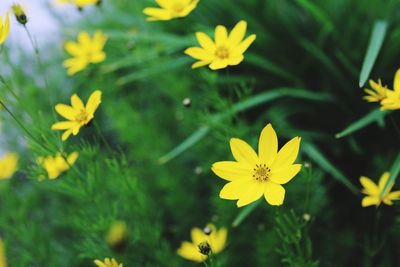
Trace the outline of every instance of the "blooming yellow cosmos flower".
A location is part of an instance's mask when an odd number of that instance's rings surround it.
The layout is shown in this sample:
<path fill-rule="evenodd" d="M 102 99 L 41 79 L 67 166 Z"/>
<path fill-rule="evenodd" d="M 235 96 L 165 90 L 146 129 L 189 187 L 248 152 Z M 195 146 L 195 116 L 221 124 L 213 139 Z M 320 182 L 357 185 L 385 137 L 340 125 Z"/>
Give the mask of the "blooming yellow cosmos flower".
<path fill-rule="evenodd" d="M 181 245 L 177 252 L 180 256 L 188 260 L 198 262 L 202 262 L 206 260 L 209 254 L 216 254 L 222 251 L 225 247 L 228 232 L 226 228 L 222 228 L 218 230 L 216 228 L 213 224 L 209 224 L 205 229 L 195 228 L 191 229 L 191 236 L 192 242 L 184 241 Z"/>
<path fill-rule="evenodd" d="M 384 98 L 381 102 L 381 110 L 393 110 L 400 109 L 400 69 L 398 69 L 395 75 L 393 85 L 393 89 L 395 90 L 387 90 L 386 93 L 386 98 Z"/>
<path fill-rule="evenodd" d="M 63 64 L 68 70 L 68 75 L 73 75 L 80 71 L 84 70 L 90 63 L 94 64 L 102 62 L 106 59 L 106 54 L 103 50 L 108 37 L 100 31 L 95 31 L 92 39 L 87 32 L 80 32 L 78 36 L 78 42 L 68 41 L 65 45 L 65 49 L 72 57 L 72 58 L 65 60 Z"/>
<path fill-rule="evenodd" d="M 393 200 L 400 200 L 400 191 L 390 192 L 394 184 L 391 184 L 387 191 L 386 191 L 385 195 L 381 195 L 389 178 L 390 174 L 389 172 L 385 172 L 381 177 L 377 186 L 372 180 L 367 177 L 363 176 L 360 177 L 360 182 L 363 187 L 362 193 L 366 195 L 362 200 L 361 205 L 365 207 L 373 205 L 378 206 L 382 203 L 389 205 L 393 205 Z"/>
<path fill-rule="evenodd" d="M 52 125 L 51 130 L 65 130 L 62 136 L 63 141 L 67 140 L 70 134 L 77 135 L 81 127 L 91 122 L 94 117 L 94 114 L 101 102 L 102 91 L 96 90 L 90 96 L 85 107 L 82 101 L 77 94 L 72 95 L 71 100 L 71 106 L 63 104 L 58 104 L 55 106 L 55 110 L 68 121 L 64 121 L 58 122 Z"/>
<path fill-rule="evenodd" d="M 96 5 L 100 3 L 102 1 L 100 0 L 57 0 L 56 2 L 60 4 L 73 4 L 77 6 L 79 8 L 83 8 L 90 5 Z"/>
<path fill-rule="evenodd" d="M 107 243 L 112 247 L 116 247 L 122 244 L 126 241 L 128 233 L 128 229 L 126 224 L 125 221 L 115 221 L 117 222 L 112 223 L 108 231 L 106 238 Z"/>
<path fill-rule="evenodd" d="M 196 68 L 208 65 L 213 70 L 225 68 L 229 66 L 237 65 L 242 62 L 244 58 L 243 54 L 254 41 L 257 35 L 253 34 L 244 39 L 247 27 L 247 22 L 240 20 L 228 35 L 226 27 L 218 25 L 215 30 L 215 42 L 209 36 L 201 32 L 197 32 L 196 35 L 198 41 L 201 47 L 193 47 L 189 48 L 184 51 L 187 55 L 199 60 L 199 61 L 193 64 L 191 68 Z"/>
<path fill-rule="evenodd" d="M 143 10 L 143 13 L 149 16 L 147 19 L 148 21 L 169 20 L 176 18 L 180 18 L 185 17 L 196 8 L 197 5 L 200 0 L 155 0 L 160 7 L 161 8 L 154 8 L 150 7 Z"/>
<path fill-rule="evenodd" d="M 0 45 L 4 43 L 7 38 L 9 34 L 10 28 L 10 24 L 9 15 L 7 11 L 5 18 L 4 25 L 3 23 L 3 19 L 1 15 L 0 18 Z"/>
<path fill-rule="evenodd" d="M 53 158 L 53 156 L 41 157 L 37 159 L 37 163 L 43 167 L 47 172 L 47 175 L 50 180 L 53 180 L 59 177 L 61 174 L 70 169 L 70 168 L 76 161 L 79 155 L 79 153 L 77 152 L 73 152 L 65 158 L 66 157 L 63 157 L 61 153 L 57 153 Z M 41 177 L 38 179 L 43 180 L 44 178 L 45 177 Z"/>
<path fill-rule="evenodd" d="M 0 267 L 7 267 L 7 262 L 5 252 L 5 248 L 3 240 L 0 237 Z"/>
<path fill-rule="evenodd" d="M 375 81 L 371 80 L 370 79 L 369 83 L 372 89 L 365 89 L 364 92 L 368 95 L 363 98 L 369 102 L 379 102 L 386 98 L 386 93 L 388 90 L 387 85 L 383 86 L 381 80 L 379 79 L 377 84 Z"/>
<path fill-rule="evenodd" d="M 19 158 L 17 154 L 15 153 L 7 153 L 1 158 L 0 159 L 0 180 L 8 179 L 12 177 L 15 172 L 17 171 L 18 159 Z"/>
<path fill-rule="evenodd" d="M 103 262 L 97 259 L 93 262 L 99 267 L 123 267 L 123 264 L 119 264 L 114 258 L 110 259 L 109 258 L 105 258 Z"/>
<path fill-rule="evenodd" d="M 241 207 L 257 200 L 263 195 L 270 205 L 279 205 L 283 204 L 285 194 L 285 190 L 282 185 L 290 181 L 301 169 L 301 164 L 293 164 L 297 157 L 301 139 L 300 137 L 295 137 L 288 142 L 278 151 L 278 141 L 276 133 L 270 123 L 262 131 L 259 139 L 258 150 L 258 155 L 247 143 L 240 139 L 234 138 L 230 139 L 230 145 L 233 156 L 236 161 L 225 161 L 217 162 L 212 165 L 212 169 L 215 174 L 221 178 L 230 181 L 223 188 L 220 193 L 220 197 L 224 199 L 237 200 L 237 206 Z"/>

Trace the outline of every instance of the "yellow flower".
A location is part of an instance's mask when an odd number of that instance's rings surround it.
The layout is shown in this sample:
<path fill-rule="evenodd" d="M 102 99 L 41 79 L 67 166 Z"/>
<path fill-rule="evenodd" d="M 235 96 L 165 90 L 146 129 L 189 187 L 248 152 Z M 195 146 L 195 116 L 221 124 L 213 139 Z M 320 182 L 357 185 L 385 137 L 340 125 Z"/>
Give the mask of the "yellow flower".
<path fill-rule="evenodd" d="M 243 54 L 253 42 L 256 38 L 255 33 L 244 39 L 246 32 L 247 22 L 241 20 L 232 30 L 228 36 L 227 30 L 224 26 L 218 25 L 215 30 L 215 42 L 207 35 L 201 32 L 197 32 L 196 35 L 198 41 L 201 47 L 192 47 L 185 50 L 186 54 L 194 58 L 200 60 L 193 64 L 191 68 L 196 68 L 208 65 L 213 70 L 225 68 L 229 66 L 237 65 L 242 62 L 244 58 Z"/>
<path fill-rule="evenodd" d="M 7 11 L 5 18 L 5 21 L 3 25 L 3 19 L 0 15 L 0 45 L 4 43 L 4 42 L 7 38 L 9 34 L 10 28 L 10 24 L 9 15 Z"/>
<path fill-rule="evenodd" d="M 237 206 L 241 207 L 257 200 L 263 195 L 270 205 L 279 205 L 283 204 L 285 194 L 285 190 L 282 185 L 290 181 L 301 169 L 301 164 L 293 164 L 297 157 L 301 139 L 300 137 L 295 137 L 288 142 L 278 151 L 278 141 L 277 136 L 270 123 L 262 131 L 259 139 L 258 150 L 258 155 L 245 141 L 235 138 L 230 139 L 230 145 L 233 156 L 236 161 L 225 161 L 217 162 L 212 165 L 212 169 L 215 174 L 224 179 L 230 182 L 223 187 L 220 193 L 221 199 L 237 200 Z"/>
<path fill-rule="evenodd" d="M 68 120 L 59 122 L 52 125 L 51 130 L 65 130 L 62 136 L 63 141 L 67 140 L 70 134 L 77 135 L 81 127 L 91 122 L 94 117 L 94 114 L 101 102 L 101 98 L 102 92 L 96 89 L 90 96 L 86 106 L 84 106 L 83 102 L 76 94 L 72 95 L 71 100 L 71 106 L 63 104 L 57 104 L 54 109 L 62 116 Z"/>
<path fill-rule="evenodd" d="M 212 254 L 217 254 L 222 251 L 225 247 L 226 242 L 228 233 L 226 228 L 222 228 L 218 231 L 213 224 L 209 224 L 204 230 L 197 228 L 193 228 L 191 231 L 191 236 L 192 242 L 184 241 L 181 245 L 177 252 L 180 256 L 186 259 L 197 262 L 202 262 L 207 259 L 207 255 Z"/>
<path fill-rule="evenodd" d="M 0 159 L 0 180 L 8 179 L 12 177 L 15 172 L 17 171 L 18 159 L 18 155 L 15 153 L 7 153 L 1 158 Z"/>
<path fill-rule="evenodd" d="M 196 8 L 197 5 L 200 0 L 155 0 L 160 7 L 161 8 L 144 8 L 143 13 L 149 16 L 147 19 L 148 21 L 169 20 L 176 18 L 180 18 L 185 17 Z"/>
<path fill-rule="evenodd" d="M 57 0 L 56 2 L 60 4 L 73 4 L 77 6 L 79 8 L 83 8 L 90 5 L 96 5 L 102 2 L 100 1 L 102 0 Z"/>
<path fill-rule="evenodd" d="M 47 171 L 48 177 L 51 181 L 57 178 L 64 172 L 70 169 L 70 168 L 76 161 L 79 155 L 79 153 L 77 152 L 73 152 L 67 157 L 66 158 L 61 155 L 61 153 L 57 153 L 55 157 L 50 156 L 44 157 L 46 158 L 41 157 L 37 159 L 37 163 L 40 165 Z M 44 177 L 40 177 L 40 180 L 43 180 Z"/>
<path fill-rule="evenodd" d="M 112 223 L 108 231 L 106 238 L 107 243 L 112 247 L 116 247 L 120 245 L 125 242 L 128 234 L 128 230 L 125 221 L 117 221 L 113 223 Z"/>
<path fill-rule="evenodd" d="M 386 98 L 381 101 L 381 110 L 393 110 L 400 109 L 400 69 L 398 69 L 395 75 L 393 86 L 393 90 L 387 90 L 386 94 Z"/>
<path fill-rule="evenodd" d="M 94 262 L 98 267 L 123 267 L 123 264 L 119 264 L 113 257 L 111 260 L 109 258 L 105 258 L 103 262 L 99 260 L 96 259 Z"/>
<path fill-rule="evenodd" d="M 7 267 L 7 262 L 5 252 L 5 248 L 4 243 L 2 239 L 0 239 L 0 267 Z"/>
<path fill-rule="evenodd" d="M 369 102 L 379 102 L 386 98 L 386 93 L 388 90 L 387 85 L 383 86 L 380 79 L 379 78 L 378 83 L 377 83 L 372 80 L 369 81 L 369 83 L 372 89 L 365 89 L 364 92 L 368 94 L 363 98 Z"/>
<path fill-rule="evenodd" d="M 385 172 L 381 177 L 377 186 L 372 180 L 367 177 L 363 176 L 360 177 L 360 182 L 363 187 L 362 193 L 366 195 L 362 200 L 361 207 L 365 207 L 373 205 L 378 206 L 382 203 L 389 205 L 393 205 L 393 200 L 400 200 L 400 191 L 390 192 L 394 184 L 391 184 L 384 195 L 382 197 L 382 193 L 386 183 L 388 181 L 390 174 L 389 172 Z"/>
<path fill-rule="evenodd" d="M 84 70 L 90 63 L 96 64 L 101 62 L 106 59 L 106 55 L 103 50 L 108 37 L 100 31 L 96 31 L 92 39 L 87 32 L 80 32 L 78 36 L 78 42 L 68 41 L 65 45 L 65 49 L 72 57 L 72 58 L 65 60 L 63 64 L 68 70 L 68 75 L 73 75 L 80 71 Z"/>

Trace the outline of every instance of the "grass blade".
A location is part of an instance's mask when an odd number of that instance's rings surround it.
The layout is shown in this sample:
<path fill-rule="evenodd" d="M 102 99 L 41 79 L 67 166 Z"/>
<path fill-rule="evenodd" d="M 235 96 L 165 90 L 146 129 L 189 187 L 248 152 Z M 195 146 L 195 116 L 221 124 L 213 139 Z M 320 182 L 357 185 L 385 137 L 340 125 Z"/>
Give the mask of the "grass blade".
<path fill-rule="evenodd" d="M 363 87 L 366 82 L 374 65 L 378 55 L 380 51 L 386 34 L 388 25 L 386 21 L 377 21 L 374 25 L 373 29 L 367 50 L 361 70 L 359 82 L 359 87 Z"/>
<path fill-rule="evenodd" d="M 377 122 L 383 119 L 390 112 L 386 111 L 382 111 L 378 109 L 374 110 L 358 120 L 354 122 L 347 127 L 342 131 L 336 134 L 335 137 L 338 138 L 338 139 L 358 131 L 364 128 L 372 123 Z"/>
<path fill-rule="evenodd" d="M 400 172 L 400 152 L 392 166 L 390 171 L 390 175 L 388 180 L 385 185 L 384 189 L 382 191 L 381 196 L 384 196 L 392 185 L 394 185 L 396 179 Z"/>
<path fill-rule="evenodd" d="M 240 211 L 234 220 L 232 224 L 232 227 L 237 227 L 250 215 L 261 202 L 263 198 L 259 199 L 259 200 L 252 203 L 248 205 L 242 209 Z"/>

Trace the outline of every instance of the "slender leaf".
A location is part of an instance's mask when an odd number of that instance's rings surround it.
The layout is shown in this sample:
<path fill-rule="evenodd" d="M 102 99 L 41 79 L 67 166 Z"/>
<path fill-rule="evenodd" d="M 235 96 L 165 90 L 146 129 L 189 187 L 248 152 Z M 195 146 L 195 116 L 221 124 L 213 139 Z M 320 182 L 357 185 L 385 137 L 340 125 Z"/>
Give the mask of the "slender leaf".
<path fill-rule="evenodd" d="M 383 191 L 382 189 L 381 195 L 384 196 L 392 185 L 394 185 L 395 182 L 400 172 L 400 152 L 392 166 L 390 171 L 390 175 L 388 180 L 385 185 Z"/>
<path fill-rule="evenodd" d="M 232 227 L 237 227 L 249 216 L 262 201 L 262 197 L 261 199 L 248 205 L 239 211 L 238 215 L 237 215 L 232 224 Z"/>

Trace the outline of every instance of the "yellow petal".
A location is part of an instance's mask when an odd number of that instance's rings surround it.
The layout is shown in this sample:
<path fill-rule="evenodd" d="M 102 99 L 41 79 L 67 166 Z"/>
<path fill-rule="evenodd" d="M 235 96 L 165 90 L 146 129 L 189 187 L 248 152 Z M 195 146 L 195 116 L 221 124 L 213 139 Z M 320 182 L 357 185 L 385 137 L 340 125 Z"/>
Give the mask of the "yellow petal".
<path fill-rule="evenodd" d="M 99 63 L 105 60 L 106 58 L 106 53 L 102 52 L 98 52 L 100 53 L 92 54 L 90 63 Z"/>
<path fill-rule="evenodd" d="M 58 122 L 53 124 L 51 128 L 53 130 L 64 130 L 73 128 L 75 126 L 76 122 L 70 121 L 61 121 L 63 122 Z"/>
<path fill-rule="evenodd" d="M 78 115 L 79 111 L 73 109 L 73 107 L 63 104 L 58 104 L 55 106 L 55 110 L 62 116 L 68 120 L 73 121 L 74 121 L 76 116 Z"/>
<path fill-rule="evenodd" d="M 171 6 L 171 4 L 172 4 L 174 3 L 169 0 L 155 0 L 157 4 L 161 7 L 165 8 L 165 9 Z"/>
<path fill-rule="evenodd" d="M 277 206 L 282 205 L 284 200 L 285 194 L 285 190 L 281 185 L 270 182 L 267 182 L 265 186 L 264 196 L 266 200 L 270 205 Z"/>
<path fill-rule="evenodd" d="M 371 195 L 379 195 L 380 193 L 379 187 L 370 179 L 368 177 L 362 176 L 360 178 L 360 182 L 364 188 L 363 193 Z"/>
<path fill-rule="evenodd" d="M 242 42 L 238 45 L 234 51 L 234 53 L 243 54 L 248 48 L 255 40 L 257 35 L 253 34 L 248 37 Z"/>
<path fill-rule="evenodd" d="M 361 202 L 362 207 L 366 207 L 369 206 L 374 205 L 378 206 L 380 203 L 380 199 L 377 197 L 376 197 L 367 196 L 362 199 L 362 204 Z"/>
<path fill-rule="evenodd" d="M 243 39 L 245 35 L 247 26 L 247 22 L 242 20 L 243 21 L 238 22 L 232 30 L 229 35 L 229 42 L 231 46 L 237 46 Z"/>
<path fill-rule="evenodd" d="M 196 37 L 198 41 L 202 48 L 203 48 L 208 51 L 213 52 L 215 52 L 214 51 L 216 47 L 214 43 L 210 37 L 204 33 L 202 32 L 196 32 Z"/>
<path fill-rule="evenodd" d="M 241 191 L 239 200 L 237 202 L 237 206 L 240 207 L 247 205 L 259 199 L 263 194 L 265 189 L 264 189 L 266 184 L 264 183 L 257 182 L 252 180 L 251 182 L 244 184 L 244 185 Z"/>
<path fill-rule="evenodd" d="M 5 247 L 4 243 L 2 239 L 0 239 L 0 267 L 7 267 L 7 262 L 6 258 Z"/>
<path fill-rule="evenodd" d="M 224 59 L 225 60 L 215 60 L 211 63 L 209 67 L 210 67 L 210 69 L 214 70 L 226 68 L 228 65 L 228 60 Z"/>
<path fill-rule="evenodd" d="M 82 110 L 84 109 L 84 105 L 82 101 L 78 96 L 77 94 L 73 94 L 71 97 L 71 103 L 74 110 Z"/>
<path fill-rule="evenodd" d="M 228 35 L 227 30 L 224 26 L 220 25 L 218 25 L 215 30 L 215 42 L 216 46 L 222 45 L 226 43 L 227 41 Z"/>
<path fill-rule="evenodd" d="M 297 137 L 294 137 L 281 148 L 271 166 L 271 169 L 275 169 L 277 170 L 282 168 L 287 167 L 294 163 L 298 155 L 301 138 Z"/>
<path fill-rule="evenodd" d="M 183 258 L 185 258 L 185 259 L 197 262 L 202 262 L 207 259 L 207 256 L 203 255 L 200 253 L 198 248 L 197 245 L 190 243 L 185 241 L 185 242 L 182 243 L 180 247 L 177 251 L 177 254 Z"/>
<path fill-rule="evenodd" d="M 156 8 L 145 8 L 143 11 L 144 14 L 150 16 L 156 20 L 168 20 L 172 19 L 171 13 L 168 11 L 164 9 Z"/>
<path fill-rule="evenodd" d="M 6 153 L 0 160 L 0 180 L 7 179 L 11 178 L 17 170 L 18 161 L 19 159 L 18 154 L 14 153 Z"/>
<path fill-rule="evenodd" d="M 80 32 L 78 35 L 78 42 L 84 47 L 86 47 L 90 45 L 91 41 L 91 39 L 88 33 L 86 32 Z"/>
<path fill-rule="evenodd" d="M 246 142 L 240 139 L 236 138 L 231 138 L 230 141 L 230 147 L 233 155 L 236 161 L 247 164 L 253 167 L 253 165 L 257 164 L 259 161 L 258 157 L 253 148 L 249 146 Z"/>
<path fill-rule="evenodd" d="M 196 227 L 191 230 L 191 238 L 194 244 L 200 244 L 202 242 L 206 241 L 207 238 L 208 240 L 208 237 L 204 234 L 203 230 L 200 229 Z"/>
<path fill-rule="evenodd" d="M 85 51 L 83 50 L 82 49 L 77 43 L 73 42 L 69 41 L 71 42 L 67 42 L 64 47 L 67 52 L 71 55 L 76 56 L 82 55 Z"/>
<path fill-rule="evenodd" d="M 193 69 L 197 68 L 202 67 L 211 63 L 211 61 L 197 61 L 199 62 L 195 62 L 192 66 Z"/>
<path fill-rule="evenodd" d="M 390 173 L 388 172 L 384 172 L 386 173 L 383 173 L 378 183 L 379 192 L 382 193 L 385 186 L 390 176 Z M 386 192 L 392 191 L 391 190 L 392 186 L 393 188 L 393 182 L 388 188 Z"/>
<path fill-rule="evenodd" d="M 94 114 L 101 102 L 102 93 L 100 90 L 96 90 L 96 91 L 92 93 L 86 105 L 86 112 L 88 113 L 89 117 L 93 117 Z"/>
<path fill-rule="evenodd" d="M 192 47 L 185 50 L 184 53 L 196 59 L 202 60 L 206 60 L 211 61 L 213 57 L 213 55 L 209 52 L 203 49 L 203 48 L 196 47 Z"/>
<path fill-rule="evenodd" d="M 399 92 L 400 92 L 400 69 L 398 69 L 395 74 L 393 86 L 394 91 Z"/>
<path fill-rule="evenodd" d="M 234 200 L 239 199 L 241 193 L 243 189 L 246 184 L 251 182 L 251 180 L 243 180 L 239 179 L 241 180 L 236 180 L 228 183 L 224 186 L 220 192 L 219 196 L 223 199 Z"/>
<path fill-rule="evenodd" d="M 66 141 L 72 133 L 72 130 L 66 130 L 62 135 L 62 141 Z"/>
<path fill-rule="evenodd" d="M 79 155 L 79 153 L 75 151 L 76 152 L 71 153 L 67 158 L 67 161 L 70 166 L 72 166 L 76 161 Z"/>
<path fill-rule="evenodd" d="M 293 177 L 297 175 L 301 169 L 302 164 L 293 164 L 295 165 L 290 165 L 290 167 L 278 170 L 279 171 L 275 171 L 273 170 L 270 177 L 271 181 L 278 184 L 285 184 L 290 181 Z"/>
<path fill-rule="evenodd" d="M 238 55 L 240 56 L 233 57 L 228 59 L 228 65 L 233 66 L 240 64 L 244 59 L 244 56 L 242 55 Z"/>
<path fill-rule="evenodd" d="M 217 231 L 211 232 L 210 239 L 211 240 L 210 243 L 212 250 L 213 253 L 216 254 L 220 252 L 224 249 L 226 243 L 228 232 L 226 228 L 221 228 L 221 229 Z"/>
<path fill-rule="evenodd" d="M 261 162 L 266 163 L 264 164 L 270 165 L 273 161 L 277 155 L 278 149 L 278 141 L 276 133 L 271 124 L 268 124 L 262 131 L 260 135 L 259 141 L 258 152 L 259 157 Z"/>
<path fill-rule="evenodd" d="M 252 176 L 252 172 L 250 168 L 246 165 L 242 164 L 238 162 L 230 161 L 220 161 L 222 162 L 217 162 L 213 164 L 211 169 L 215 174 L 221 178 L 226 180 L 231 181 L 238 179 L 250 179 Z"/>

